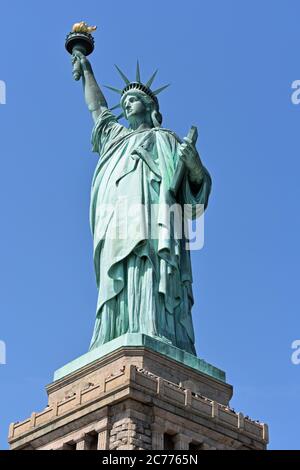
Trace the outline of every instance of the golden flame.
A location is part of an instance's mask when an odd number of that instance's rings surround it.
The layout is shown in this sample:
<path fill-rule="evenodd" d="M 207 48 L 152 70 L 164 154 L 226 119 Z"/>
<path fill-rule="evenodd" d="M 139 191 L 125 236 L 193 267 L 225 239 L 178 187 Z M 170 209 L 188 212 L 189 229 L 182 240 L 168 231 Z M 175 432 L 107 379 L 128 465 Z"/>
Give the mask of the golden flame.
<path fill-rule="evenodd" d="M 97 28 L 97 26 L 89 26 L 86 22 L 82 21 L 81 22 L 75 23 L 72 28 L 72 32 L 81 33 L 90 33 L 96 30 Z"/>

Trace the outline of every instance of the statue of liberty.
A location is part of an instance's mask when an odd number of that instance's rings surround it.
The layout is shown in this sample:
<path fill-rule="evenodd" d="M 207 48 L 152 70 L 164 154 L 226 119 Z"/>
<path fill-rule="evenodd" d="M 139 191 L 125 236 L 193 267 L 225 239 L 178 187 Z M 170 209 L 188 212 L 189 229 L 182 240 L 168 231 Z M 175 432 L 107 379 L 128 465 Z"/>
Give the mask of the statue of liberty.
<path fill-rule="evenodd" d="M 94 245 L 94 262 L 98 292 L 96 319 L 90 349 L 100 346 L 126 333 L 141 333 L 167 343 L 195 355 L 194 334 L 191 312 L 193 303 L 191 262 L 185 235 L 179 237 L 174 223 L 166 224 L 168 208 L 176 204 L 182 207 L 189 205 L 192 217 L 197 217 L 199 204 L 206 209 L 211 187 L 211 178 L 201 161 L 192 139 L 188 137 L 181 141 L 174 132 L 162 127 L 162 117 L 157 96 L 165 87 L 152 91 L 151 87 L 156 73 L 144 84 L 141 80 L 139 67 L 137 63 L 136 79 L 131 82 L 117 66 L 125 85 L 123 89 L 110 88 L 119 93 L 122 114 L 130 125 L 126 128 L 112 112 L 116 107 L 109 109 L 107 102 L 94 76 L 90 62 L 80 50 L 73 50 L 73 63 L 82 79 L 86 103 L 94 121 L 92 136 L 93 149 L 100 156 L 92 182 L 90 212 L 90 221 Z M 125 222 L 129 229 L 126 237 L 113 236 L 114 230 Z M 174 180 L 180 166 L 183 170 L 174 190 Z"/>

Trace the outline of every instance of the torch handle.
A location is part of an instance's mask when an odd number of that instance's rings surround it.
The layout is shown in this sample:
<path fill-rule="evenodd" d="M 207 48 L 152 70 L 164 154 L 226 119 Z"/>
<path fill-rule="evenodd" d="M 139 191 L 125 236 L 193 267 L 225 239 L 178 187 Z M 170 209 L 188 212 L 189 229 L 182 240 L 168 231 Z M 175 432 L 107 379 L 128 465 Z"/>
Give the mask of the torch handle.
<path fill-rule="evenodd" d="M 73 77 L 77 82 L 81 77 L 81 67 L 80 60 L 78 59 L 74 62 L 73 67 L 72 75 L 73 73 Z M 85 48 L 81 46 L 75 46 L 72 51 L 73 54 L 76 50 L 77 50 L 81 52 L 85 55 L 87 54 L 87 52 Z"/>
<path fill-rule="evenodd" d="M 74 80 L 78 81 L 80 79 L 81 75 L 81 68 L 79 60 L 76 60 L 73 65 L 73 69 L 72 73 Z"/>

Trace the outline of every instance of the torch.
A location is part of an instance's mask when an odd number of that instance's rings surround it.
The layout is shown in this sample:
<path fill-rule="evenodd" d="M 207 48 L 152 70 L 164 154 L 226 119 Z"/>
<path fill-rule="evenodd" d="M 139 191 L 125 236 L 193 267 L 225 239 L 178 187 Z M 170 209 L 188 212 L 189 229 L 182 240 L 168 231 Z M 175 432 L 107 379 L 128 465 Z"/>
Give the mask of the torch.
<path fill-rule="evenodd" d="M 81 52 L 86 56 L 92 53 L 94 49 L 94 39 L 91 32 L 96 30 L 98 28 L 95 26 L 89 26 L 83 21 L 73 25 L 72 31 L 67 35 L 65 45 L 66 50 L 72 55 L 76 50 Z M 77 82 L 80 78 L 81 74 L 81 70 L 79 61 L 75 61 L 73 65 L 73 77 Z"/>

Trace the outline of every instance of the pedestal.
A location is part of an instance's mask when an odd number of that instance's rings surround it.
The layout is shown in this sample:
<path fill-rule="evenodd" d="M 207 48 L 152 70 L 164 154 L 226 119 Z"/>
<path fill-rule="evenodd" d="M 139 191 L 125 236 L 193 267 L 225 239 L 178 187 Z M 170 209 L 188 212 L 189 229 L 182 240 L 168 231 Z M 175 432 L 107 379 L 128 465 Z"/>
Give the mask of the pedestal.
<path fill-rule="evenodd" d="M 97 450 L 129 449 L 160 450 L 166 449 L 187 450 L 240 449 L 265 449 L 268 441 L 268 429 L 266 424 L 255 422 L 230 409 L 229 402 L 232 395 L 232 386 L 226 383 L 224 372 L 191 355 L 171 346 L 144 335 L 125 335 L 80 357 L 56 371 L 54 375 L 54 382 L 47 386 L 48 404 L 42 412 L 34 413 L 25 421 L 11 424 L 9 432 L 10 449 Z"/>

